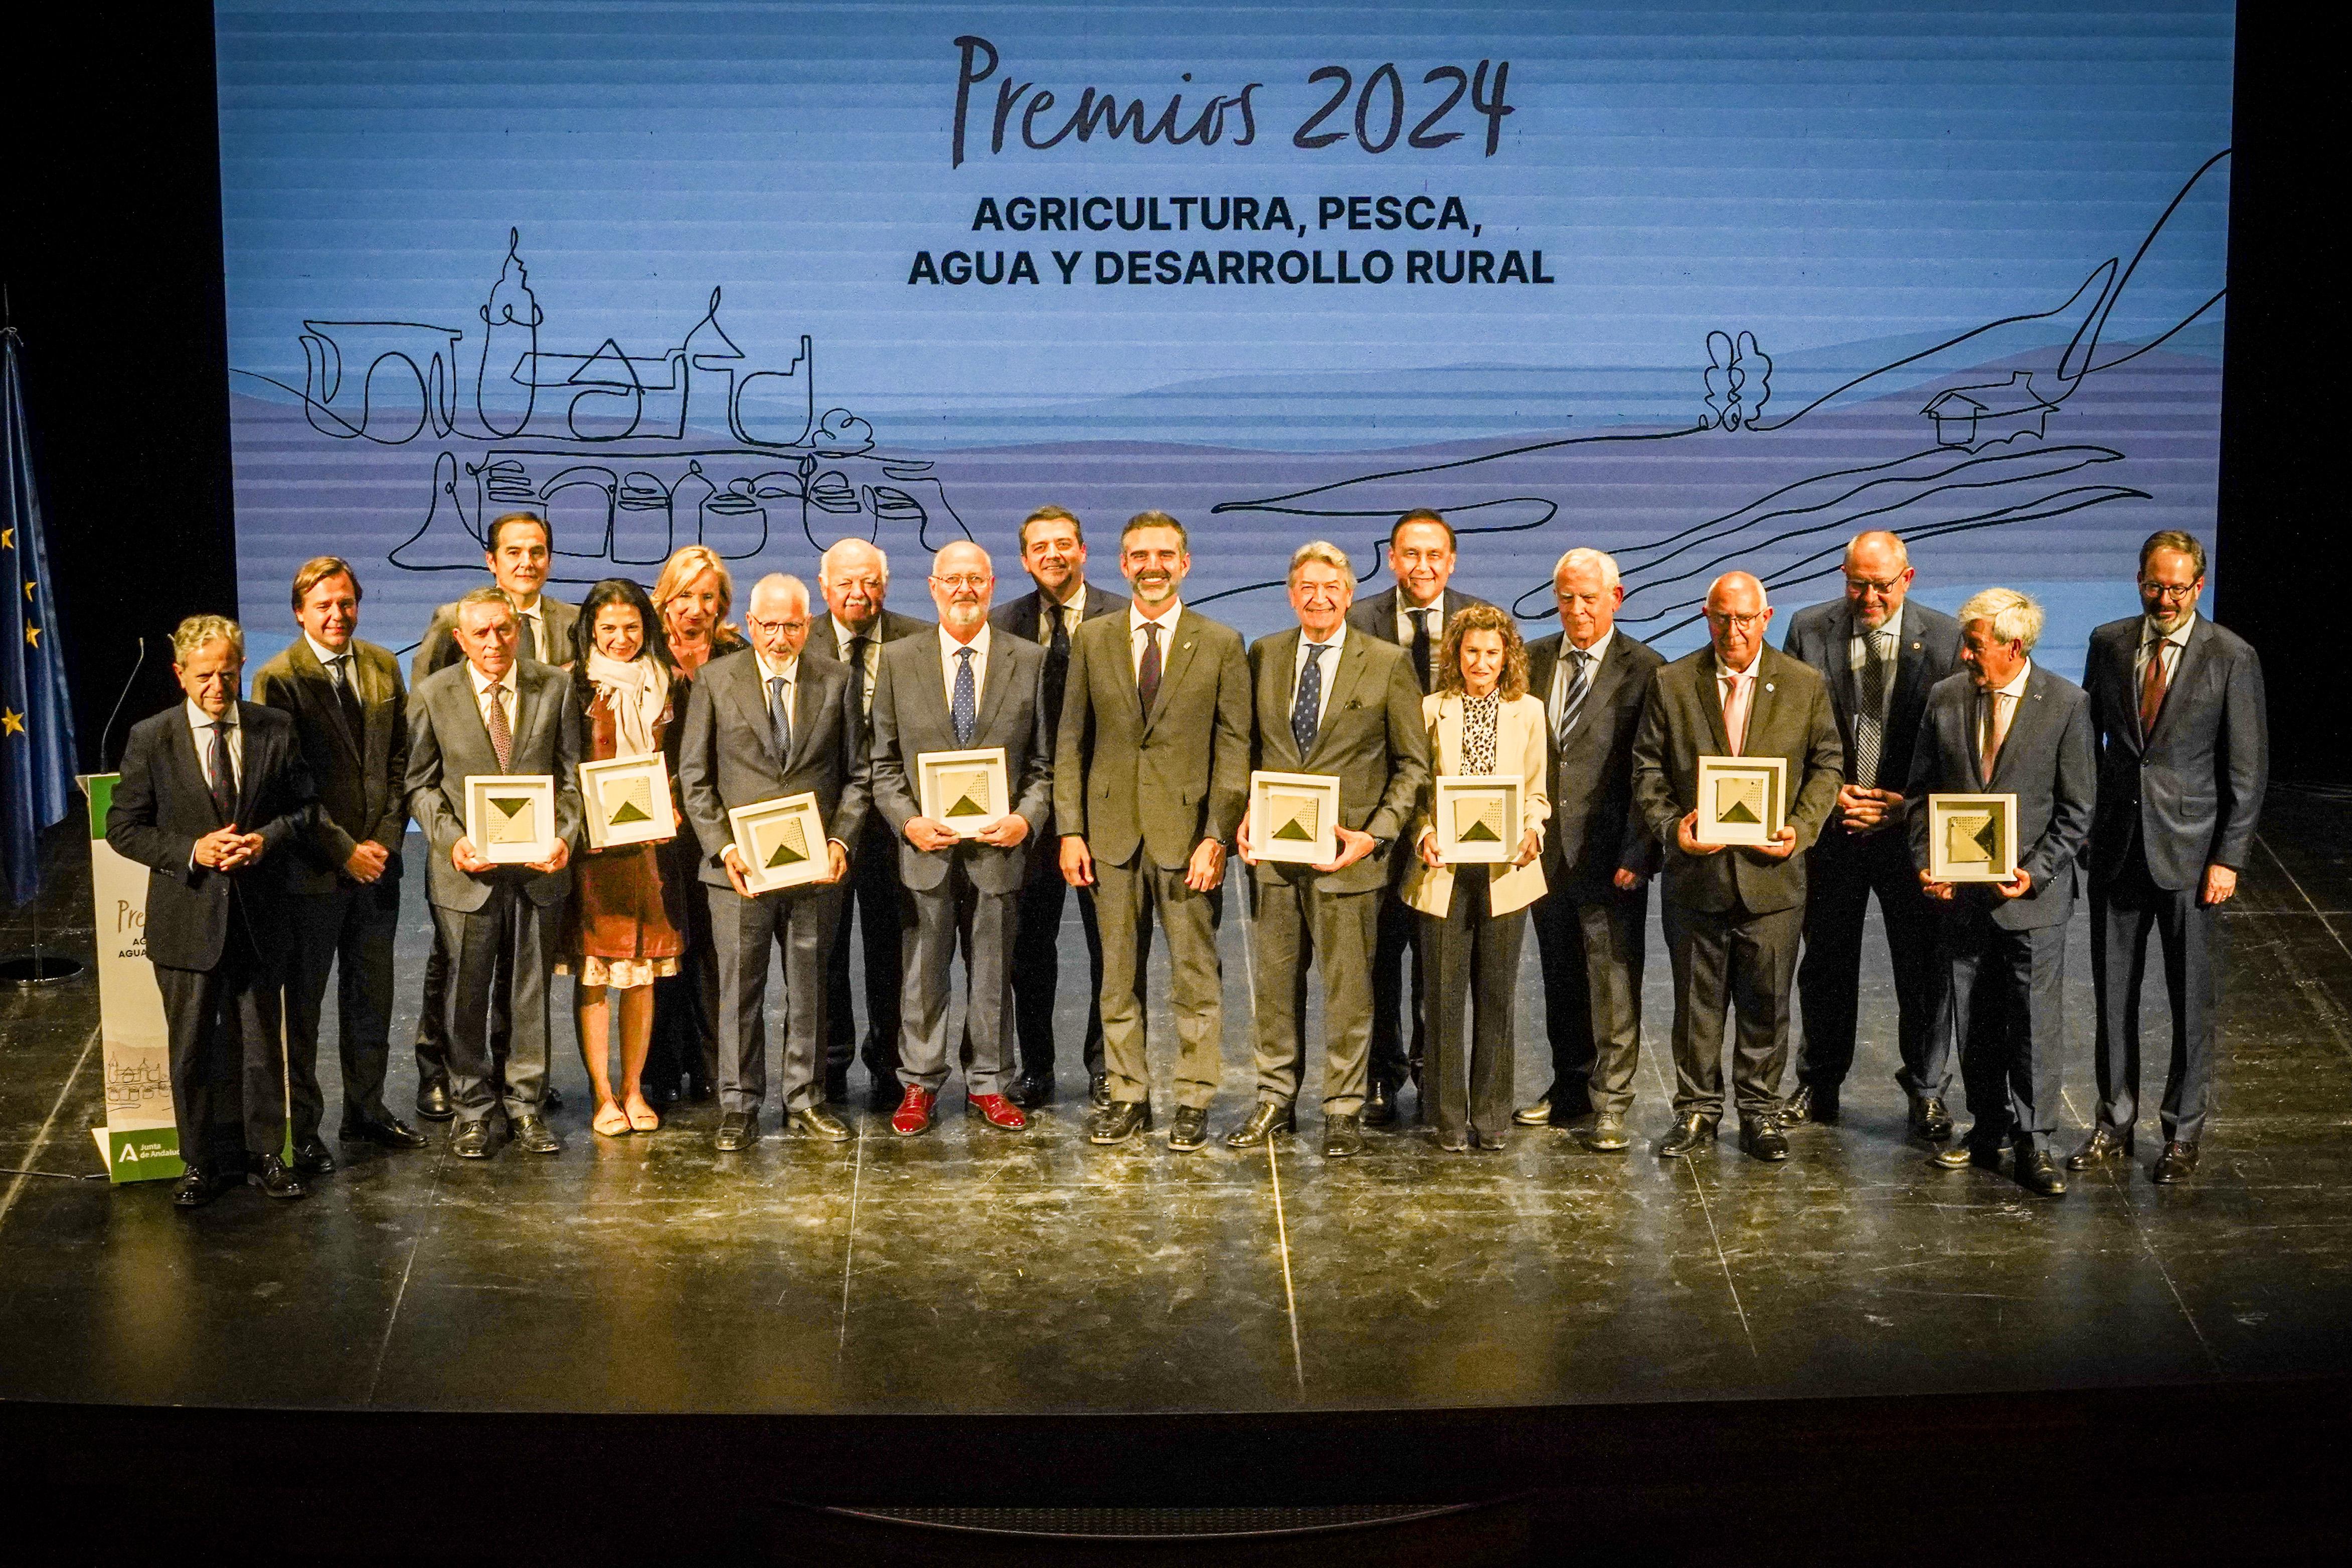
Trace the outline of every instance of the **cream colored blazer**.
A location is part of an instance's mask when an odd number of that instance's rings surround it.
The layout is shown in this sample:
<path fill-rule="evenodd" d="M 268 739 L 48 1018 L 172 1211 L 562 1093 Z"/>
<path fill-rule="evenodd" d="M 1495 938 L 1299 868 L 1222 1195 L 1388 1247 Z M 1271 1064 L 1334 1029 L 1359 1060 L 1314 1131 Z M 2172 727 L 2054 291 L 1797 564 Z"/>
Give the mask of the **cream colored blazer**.
<path fill-rule="evenodd" d="M 1496 772 L 1519 775 L 1523 780 L 1521 830 L 1540 832 L 1552 810 L 1546 791 L 1549 733 L 1543 703 L 1531 695 L 1504 703 L 1497 719 Z M 1411 858 L 1400 892 L 1403 902 L 1419 912 L 1442 919 L 1448 912 L 1455 872 L 1453 867 L 1429 868 L 1420 858 L 1418 847 L 1423 833 L 1433 827 L 1433 790 L 1425 790 L 1404 847 Z M 1458 694 L 1436 694 L 1423 697 L 1423 710 L 1430 738 L 1434 774 L 1441 777 L 1462 774 L 1463 697 Z M 1522 909 L 1544 894 L 1547 888 L 1539 856 L 1523 868 L 1501 864 L 1465 867 L 1489 875 L 1490 909 L 1496 915 Z"/>

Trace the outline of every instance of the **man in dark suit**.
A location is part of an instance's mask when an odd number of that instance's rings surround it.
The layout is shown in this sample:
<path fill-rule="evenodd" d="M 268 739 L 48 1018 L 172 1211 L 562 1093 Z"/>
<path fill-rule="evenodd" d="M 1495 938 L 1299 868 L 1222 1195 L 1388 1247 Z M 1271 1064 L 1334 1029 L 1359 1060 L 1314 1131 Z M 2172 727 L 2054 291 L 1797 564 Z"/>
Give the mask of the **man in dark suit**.
<path fill-rule="evenodd" d="M 1940 989 L 1934 978 L 1935 912 L 1920 889 L 1902 821 L 1911 755 L 1927 691 L 1958 665 L 1958 627 L 1949 616 L 1906 599 L 1914 575 L 1903 540 L 1889 531 L 1857 534 L 1843 556 L 1844 595 L 1796 612 L 1784 637 L 1784 649 L 1818 670 L 1828 685 L 1844 749 L 1845 777 L 1835 812 L 1808 856 L 1804 950 L 1797 978 L 1802 1030 L 1797 1087 L 1783 1108 L 1783 1123 L 1837 1122 L 1841 1089 L 1854 1057 L 1864 926 L 1869 900 L 1875 893 L 1885 926 L 1898 1009 L 1899 1081 L 1908 1095 L 1911 1129 L 1931 1142 L 1949 1137 L 1953 1124 L 1940 1098 L 1922 1089 L 1920 1076 Z"/>
<path fill-rule="evenodd" d="M 1905 793 L 1911 802 L 1908 835 L 1920 883 L 1943 910 L 1937 951 L 1946 987 L 1922 1087 L 1939 1092 L 1956 1041 L 1973 1125 L 1967 1135 L 1929 1156 L 1940 1167 L 1996 1166 L 2005 1146 L 2014 1144 L 2016 1179 L 2037 1196 L 2058 1197 L 2067 1186 L 2049 1149 L 2060 1108 L 2066 925 L 2074 906 L 2075 870 L 2095 815 L 2096 771 L 2088 703 L 2082 690 L 2033 663 L 2031 656 L 2044 624 L 2041 607 L 2022 593 L 1995 587 L 1973 595 L 1958 611 L 1965 669 L 1931 689 Z M 2006 883 L 1958 884 L 1935 883 L 1929 875 L 1932 793 L 2014 795 L 2017 871 Z"/>
<path fill-rule="evenodd" d="M 1457 559 L 1454 532 L 1440 512 L 1421 508 L 1403 514 L 1392 527 L 1385 556 L 1394 586 L 1352 605 L 1346 619 L 1350 630 L 1405 648 L 1416 684 L 1424 695 L 1435 688 L 1433 664 L 1453 615 L 1482 601 L 1449 588 Z M 1410 1075 L 1417 1084 L 1424 1051 L 1424 976 L 1418 915 L 1403 903 L 1399 891 L 1412 857 L 1408 854 L 1389 855 L 1391 884 L 1379 904 L 1379 933 L 1373 962 L 1370 1056 L 1362 1120 L 1366 1125 L 1386 1126 L 1395 1120 L 1394 1096 Z M 1399 1022 L 1400 1009 L 1407 1004 L 1407 969 L 1411 970 L 1409 1041 Z"/>
<path fill-rule="evenodd" d="M 1051 745 L 1041 709 L 1044 653 L 1035 643 L 992 632 L 987 619 L 994 580 L 989 556 L 976 544 L 960 540 L 937 552 L 929 586 L 941 616 L 936 633 L 902 639 L 882 651 L 871 717 L 873 789 L 876 806 L 902 841 L 898 865 L 913 907 L 903 946 L 901 1100 L 890 1121 L 893 1133 L 908 1137 L 928 1130 L 949 1066 L 948 1014 L 951 963 L 961 947 L 967 974 L 968 1106 L 992 1126 L 1019 1130 L 1028 1120 L 1003 1093 L 1011 1079 L 1004 1041 L 1020 891 L 1027 862 L 1023 845 L 1050 810 Z M 924 755 L 1003 747 L 1009 810 L 966 838 L 926 809 L 919 791 Z"/>
<path fill-rule="evenodd" d="M 1166 933 L 1180 1051 L 1171 1149 L 1189 1153 L 1205 1145 L 1207 1113 L 1222 1076 L 1222 969 L 1215 944 L 1222 914 L 1225 846 L 1246 806 L 1253 706 L 1244 646 L 1238 632 L 1182 606 L 1178 594 L 1191 565 L 1186 530 L 1168 514 L 1147 510 L 1129 520 L 1120 538 L 1120 568 L 1135 592 L 1129 612 L 1082 626 L 1073 640 L 1054 768 L 1055 815 L 1060 832 L 1058 873 L 1076 887 L 1091 888 L 1107 939 L 1098 994 L 1104 1026 L 1108 1103 L 1097 1112 L 1089 1140 L 1103 1145 L 1120 1143 L 1151 1124 L 1142 972 L 1155 921 Z"/>
<path fill-rule="evenodd" d="M 753 587 L 745 622 L 752 647 L 709 663 L 693 684 L 678 755 L 677 774 L 685 813 L 704 852 L 699 874 L 709 904 L 720 985 L 720 1124 L 714 1143 L 722 1154 L 752 1147 L 766 1082 L 765 1002 L 771 946 L 780 944 L 785 973 L 786 1009 L 780 1093 L 787 1131 L 828 1141 L 847 1141 L 852 1130 L 824 1106 L 821 1072 L 828 951 L 838 926 L 839 887 L 868 806 L 868 778 L 864 728 L 852 707 L 847 669 L 827 659 L 802 657 L 811 621 L 807 586 L 796 578 L 772 573 Z M 754 895 L 727 814 L 733 809 L 813 792 L 826 823 L 829 866 L 825 880 Z"/>
<path fill-rule="evenodd" d="M 467 661 L 431 674 L 415 687 L 410 706 L 409 808 L 429 844 L 427 897 L 451 964 L 446 1005 L 449 1091 L 457 1122 L 450 1147 L 459 1158 L 488 1158 L 493 1153 L 489 1115 L 503 1106 L 514 1144 L 530 1154 L 555 1154 L 562 1146 L 542 1114 L 549 1055 L 549 983 L 556 958 L 562 906 L 571 891 L 570 854 L 583 827 L 577 777 L 583 749 L 580 709 L 562 670 L 517 655 L 520 622 L 500 589 L 476 590 L 457 601 L 457 637 Z M 467 780 L 473 776 L 551 776 L 554 788 L 554 848 L 546 860 L 524 865 L 497 865 L 483 856 L 467 830 Z M 501 968 L 510 980 L 510 1041 L 503 1065 L 494 1058 L 490 1033 L 494 982 Z"/>
<path fill-rule="evenodd" d="M 1244 1125 L 1226 1135 L 1230 1147 L 1255 1147 L 1277 1132 L 1296 1131 L 1294 1104 L 1303 1071 L 1308 969 L 1320 969 L 1325 991 L 1324 1155 L 1343 1158 L 1361 1152 L 1361 1113 L 1368 1098 L 1372 966 L 1381 903 L 1392 895 L 1389 858 L 1431 776 L 1431 754 L 1418 685 L 1404 650 L 1348 625 L 1355 580 L 1345 552 L 1327 541 L 1311 541 L 1293 552 L 1287 591 L 1298 627 L 1260 639 L 1247 651 L 1254 695 L 1254 769 L 1335 776 L 1339 785 L 1336 860 L 1317 865 L 1258 860 L 1245 816 L 1236 843 L 1254 871 L 1256 1105 Z"/>
<path fill-rule="evenodd" d="M 990 623 L 997 632 L 1037 643 L 1045 654 L 1042 691 L 1047 734 L 1057 735 L 1071 655 L 1071 639 L 1084 621 L 1117 615 L 1129 608 L 1126 598 L 1087 586 L 1084 574 L 1087 553 L 1079 520 L 1062 507 L 1048 506 L 1033 512 L 1019 529 L 1023 563 L 1036 587 L 992 612 Z M 1055 1049 L 1053 1030 L 1062 914 L 1070 885 L 1060 873 L 1057 835 L 1050 820 L 1031 841 L 1030 863 L 1022 898 L 1013 975 L 1020 1068 L 1007 1096 L 1025 1110 L 1053 1099 Z M 1100 994 L 1105 965 L 1093 889 L 1079 883 L 1076 897 L 1088 958 L 1087 1017 L 1082 1051 L 1092 1102 L 1098 1107 L 1108 1103 Z"/>
<path fill-rule="evenodd" d="M 1574 548 L 1559 558 L 1553 578 L 1562 632 L 1528 644 L 1528 691 L 1545 705 L 1552 741 L 1549 788 L 1554 810 L 1545 835 L 1543 864 L 1547 893 L 1532 908 L 1545 988 L 1553 1076 L 1546 1093 L 1514 1114 L 1521 1125 L 1570 1124 L 1584 1147 L 1601 1153 L 1622 1152 L 1630 1144 L 1625 1129 L 1638 1064 L 1650 879 L 1660 867 L 1660 848 L 1633 808 L 1631 748 L 1662 655 L 1612 624 L 1624 593 L 1614 559 L 1598 550 Z"/>
<path fill-rule="evenodd" d="M 1736 570 L 1715 580 L 1706 599 L 1710 643 L 1657 672 L 1633 752 L 1635 807 L 1664 851 L 1664 925 L 1675 979 L 1675 1124 L 1657 1151 L 1675 1157 L 1712 1148 L 1722 1113 L 1724 1018 L 1728 1004 L 1737 1024 L 1732 1074 L 1741 1150 L 1766 1162 L 1787 1158 L 1788 1143 L 1779 1125 L 1780 1087 L 1787 1064 L 1790 987 L 1797 956 L 1806 886 L 1804 851 L 1816 840 L 1842 784 L 1843 750 L 1825 685 L 1811 666 L 1767 645 L 1771 610 L 1758 579 Z M 1709 845 L 1696 840 L 1697 763 L 1702 756 L 1784 758 L 1790 805 L 1771 842 L 1757 847 Z"/>
<path fill-rule="evenodd" d="M 240 700 L 245 638 L 236 623 L 215 615 L 185 619 L 173 632 L 174 673 L 186 700 L 131 728 L 107 816 L 106 839 L 119 853 L 150 867 L 144 936 L 167 1020 L 171 1084 L 184 1174 L 173 1198 L 184 1209 L 203 1207 L 241 1173 L 273 1198 L 301 1198 L 308 1189 L 279 1156 L 286 1128 L 279 1007 L 285 932 L 284 865 L 312 831 L 316 799 L 291 719 L 273 708 Z M 241 1151 L 215 1145 L 215 1123 L 236 1126 Z"/>
<path fill-rule="evenodd" d="M 320 797 L 313 834 L 287 858 L 290 919 L 286 1030 L 296 1169 L 305 1175 L 331 1172 L 336 1158 L 320 1136 L 324 1105 L 316 1069 L 320 1022 L 331 974 L 339 977 L 337 1017 L 342 1089 L 340 1136 L 391 1149 L 424 1148 L 426 1137 L 392 1114 L 384 1100 L 404 834 L 408 738 L 404 688 L 392 653 L 356 636 L 362 589 L 348 561 L 324 555 L 303 564 L 292 581 L 293 610 L 302 634 L 256 674 L 255 700 L 289 713 Z"/>
<path fill-rule="evenodd" d="M 520 619 L 520 656 L 550 665 L 568 666 L 572 660 L 578 608 L 543 594 L 551 559 L 551 527 L 537 513 L 520 511 L 503 514 L 489 524 L 485 560 L 498 588 L 506 593 Z M 436 923 L 424 973 L 416 1045 L 418 1068 L 417 1114 L 428 1121 L 447 1122 L 454 1113 L 448 1091 L 448 1058 L 445 1027 L 449 962 Z M 465 660 L 456 633 L 457 601 L 437 607 L 413 656 L 408 685 L 415 692 L 427 675 Z M 494 977 L 490 1040 L 493 1060 L 503 1061 L 507 1051 L 509 977 L 502 971 Z"/>
<path fill-rule="evenodd" d="M 882 815 L 869 810 L 851 850 L 851 867 L 838 899 L 838 927 L 830 948 L 825 1029 L 825 1098 L 845 1102 L 849 1065 L 861 1055 L 867 1069 L 870 1109 L 887 1111 L 898 1103 L 902 927 L 911 913 L 898 872 L 898 840 Z M 889 568 L 884 552 L 866 540 L 851 538 L 837 541 L 821 557 L 818 585 L 827 611 L 813 632 L 814 650 L 842 664 L 850 676 L 851 706 L 865 744 L 882 650 L 892 642 L 935 629 L 931 622 L 887 609 Z M 851 983 L 853 932 L 862 940 L 866 1025 L 861 1051 Z"/>
<path fill-rule="evenodd" d="M 2167 1143 L 2152 1178 L 2168 1185 L 2193 1175 L 2207 1112 L 2217 1030 L 2213 937 L 2214 911 L 2234 895 L 2239 871 L 2250 854 L 2267 782 L 2268 748 L 2263 680 L 2258 655 L 2242 639 L 2196 614 L 2205 578 L 2205 548 L 2193 535 L 2168 529 L 2152 535 L 2141 549 L 2137 578 L 2145 614 L 2101 626 L 2091 634 L 2084 684 L 2100 758 L 2099 798 L 2088 856 L 2100 1114 L 2090 1139 L 2065 1162 L 2077 1170 L 2131 1151 L 2140 1079 L 2139 987 L 2151 928 L 2158 934 L 2173 1026 L 2160 1118 Z"/>

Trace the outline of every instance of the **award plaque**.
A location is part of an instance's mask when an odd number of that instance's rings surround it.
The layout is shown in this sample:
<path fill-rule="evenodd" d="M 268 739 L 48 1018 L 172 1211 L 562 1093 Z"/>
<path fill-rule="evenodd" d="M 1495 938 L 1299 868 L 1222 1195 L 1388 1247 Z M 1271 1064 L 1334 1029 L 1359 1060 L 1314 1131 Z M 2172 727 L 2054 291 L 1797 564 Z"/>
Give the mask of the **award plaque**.
<path fill-rule="evenodd" d="M 972 838 L 1011 810 L 1006 758 L 1003 747 L 965 751 L 920 753 L 917 756 L 918 795 L 921 814 L 945 825 L 962 838 Z"/>
<path fill-rule="evenodd" d="M 594 849 L 667 841 L 676 836 L 677 823 L 664 757 L 657 754 L 582 763 L 578 768 L 589 847 Z"/>
<path fill-rule="evenodd" d="M 830 856 L 823 817 L 814 792 L 803 793 L 733 809 L 728 813 L 734 843 L 745 867 L 745 881 L 754 894 L 824 880 L 830 873 Z"/>
<path fill-rule="evenodd" d="M 1260 770 L 1251 774 L 1249 807 L 1250 838 L 1253 851 L 1258 860 L 1314 865 L 1328 864 L 1339 858 L 1337 830 L 1340 799 L 1339 778 L 1331 775 L 1297 774 Z"/>
<path fill-rule="evenodd" d="M 1697 819 L 1692 837 L 1704 845 L 1759 846 L 1770 844 L 1784 823 L 1787 805 L 1787 759 L 1780 757 L 1700 757 L 1697 760 Z"/>
<path fill-rule="evenodd" d="M 551 775 L 527 776 L 474 776 L 467 779 L 465 831 L 479 856 L 497 864 L 531 864 L 547 861 L 555 850 L 555 785 Z"/>
<path fill-rule="evenodd" d="M 1521 779 L 1496 775 L 1439 777 L 1433 781 L 1433 829 L 1441 860 L 1448 863 L 1507 863 L 1516 860 L 1521 837 Z"/>
<path fill-rule="evenodd" d="M 1939 883 L 2010 882 L 2016 871 L 2016 797 L 2012 794 L 1930 794 L 1927 800 L 1930 879 Z"/>

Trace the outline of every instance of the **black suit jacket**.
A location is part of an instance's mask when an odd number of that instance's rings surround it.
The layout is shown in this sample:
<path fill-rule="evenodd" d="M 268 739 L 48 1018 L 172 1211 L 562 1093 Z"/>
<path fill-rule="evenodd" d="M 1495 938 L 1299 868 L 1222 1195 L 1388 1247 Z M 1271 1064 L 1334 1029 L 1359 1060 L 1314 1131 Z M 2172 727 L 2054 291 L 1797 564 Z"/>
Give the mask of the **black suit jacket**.
<path fill-rule="evenodd" d="M 989 619 L 993 629 L 1039 644 L 1039 631 L 1045 598 L 1043 589 L 1036 589 L 994 608 Z M 1128 609 L 1130 601 L 1124 595 L 1108 592 L 1088 582 L 1085 588 L 1079 623 Z"/>
<path fill-rule="evenodd" d="M 1348 612 L 1347 622 L 1350 628 L 1395 645 L 1399 643 L 1396 621 L 1401 591 L 1393 586 L 1370 599 L 1355 602 Z M 1442 594 L 1443 622 L 1447 624 L 1462 609 L 1486 602 L 1448 588 Z"/>
<path fill-rule="evenodd" d="M 2199 886 L 2208 863 L 2241 869 L 2249 856 L 2267 783 L 2268 747 L 2264 686 L 2259 656 L 2242 638 L 2199 616 L 2167 690 L 2153 735 L 2142 736 L 2133 668 L 2145 624 L 2140 615 L 2102 625 L 2093 632 L 2086 655 L 2084 682 L 2100 762 L 2097 812 L 2091 836 L 2090 871 L 2102 881 L 2122 872 L 2137 834 L 2151 877 L 2158 887 L 2177 891 Z"/>
<path fill-rule="evenodd" d="M 312 781 L 290 717 L 272 707 L 239 701 L 242 749 L 236 825 L 240 831 L 262 833 L 267 846 L 260 862 L 229 873 L 194 865 L 195 841 L 223 827 L 207 787 L 183 702 L 142 722 L 131 730 L 104 829 L 107 841 L 119 853 L 151 867 L 145 925 L 147 956 L 156 965 L 184 970 L 208 970 L 218 965 L 233 915 L 233 890 L 266 957 L 279 936 L 283 891 L 295 848 L 311 835 L 317 809 Z"/>
<path fill-rule="evenodd" d="M 1915 747 L 1906 808 L 1915 863 L 1924 872 L 1929 865 L 1927 796 L 1932 793 L 2011 794 L 2016 797 L 2018 864 L 2032 877 L 2029 892 L 2017 899 L 2001 899 L 1987 883 L 1960 885 L 1954 908 L 1969 902 L 1989 907 L 1995 925 L 2012 931 L 2063 925 L 2072 915 L 2075 893 L 2075 864 L 2085 846 L 2094 814 L 2097 784 L 2088 703 L 2083 690 L 2036 664 L 2031 670 L 1989 779 L 1984 776 L 1978 737 L 1979 699 L 1973 674 L 1964 670 L 1932 687 Z"/>
<path fill-rule="evenodd" d="M 778 757 L 756 654 L 749 649 L 708 663 L 692 682 L 679 743 L 677 770 L 683 809 L 702 851 L 698 877 L 713 886 L 730 886 L 720 857 L 734 837 L 727 814 L 733 809 L 806 792 L 814 793 L 829 837 L 855 854 L 871 800 L 864 729 L 849 710 L 849 676 L 845 665 L 803 655 L 796 670 L 790 757 Z"/>
<path fill-rule="evenodd" d="M 1584 895 L 1607 888 L 1620 866 L 1647 876 L 1658 872 L 1662 849 L 1633 808 L 1632 752 L 1643 706 L 1664 656 L 1619 628 L 1611 637 L 1566 746 L 1561 746 L 1551 720 L 1550 699 L 1565 637 L 1556 632 L 1528 645 L 1529 695 L 1546 706 L 1547 727 L 1553 729 L 1549 788 L 1554 809 L 1545 834 L 1544 867 L 1547 887 Z"/>
<path fill-rule="evenodd" d="M 1880 779 L 1884 788 L 1898 789 L 1909 777 L 1912 753 L 1930 688 L 1958 669 L 1959 625 L 1949 616 L 1911 600 L 1903 609 L 1895 675 L 1882 731 Z M 1860 703 L 1859 685 L 1848 655 L 1855 627 L 1849 602 L 1843 597 L 1799 610 L 1790 620 L 1782 640 L 1785 651 L 1812 666 L 1827 683 L 1846 758 L 1847 778 L 1851 778 L 1856 754 L 1853 718 Z M 1834 813 L 1822 831 L 1822 846 L 1836 846 L 1848 836 Z"/>
<path fill-rule="evenodd" d="M 379 887 L 395 900 L 408 814 L 404 785 L 409 747 L 405 693 L 395 657 L 379 646 L 354 639 L 352 644 L 362 710 L 361 734 L 352 734 L 330 676 L 304 638 L 299 638 L 262 667 L 253 681 L 255 700 L 289 714 L 318 792 L 319 806 L 310 841 L 299 847 L 299 863 L 289 868 L 289 890 L 299 894 L 326 894 L 347 877 L 342 869 L 359 841 L 373 841 L 390 852 Z"/>

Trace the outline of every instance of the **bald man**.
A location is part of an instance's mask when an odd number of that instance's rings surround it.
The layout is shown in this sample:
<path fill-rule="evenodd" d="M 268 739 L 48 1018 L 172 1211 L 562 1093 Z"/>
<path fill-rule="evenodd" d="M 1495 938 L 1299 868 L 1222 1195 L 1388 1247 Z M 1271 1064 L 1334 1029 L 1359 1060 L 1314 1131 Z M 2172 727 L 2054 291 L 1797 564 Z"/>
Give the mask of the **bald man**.
<path fill-rule="evenodd" d="M 1706 599 L 1709 644 L 1658 671 L 1636 735 L 1633 758 L 1635 807 L 1664 850 L 1664 916 L 1675 985 L 1675 1124 L 1656 1152 L 1670 1158 L 1712 1150 L 1723 1111 L 1723 1038 L 1727 1007 L 1737 1023 L 1732 1077 L 1743 1152 L 1769 1163 L 1787 1158 L 1788 1142 L 1779 1124 L 1780 1083 L 1787 1065 L 1789 1004 L 1806 894 L 1805 858 L 1833 807 L 1843 779 L 1843 751 L 1826 685 L 1811 667 L 1766 643 L 1772 612 L 1761 583 L 1746 572 L 1731 572 L 1715 580 Z M 1726 848 L 1697 841 L 1697 773 L 1701 757 L 1784 758 L 1789 801 L 1784 823 L 1769 844 Z"/>

